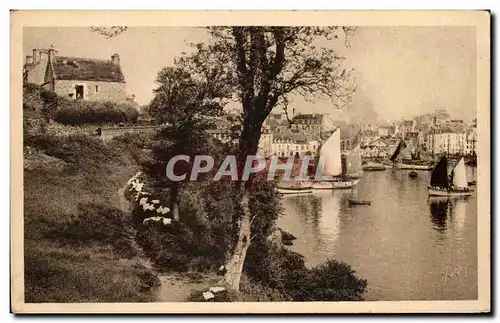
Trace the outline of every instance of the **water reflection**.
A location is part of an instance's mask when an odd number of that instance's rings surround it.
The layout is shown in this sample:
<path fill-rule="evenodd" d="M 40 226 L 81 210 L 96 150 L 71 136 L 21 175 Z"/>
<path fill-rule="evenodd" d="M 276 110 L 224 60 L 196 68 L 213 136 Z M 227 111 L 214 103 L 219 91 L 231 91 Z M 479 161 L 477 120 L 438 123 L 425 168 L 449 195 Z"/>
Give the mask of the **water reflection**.
<path fill-rule="evenodd" d="M 286 211 L 295 214 L 300 217 L 298 223 L 288 223 L 292 230 L 304 230 L 304 234 L 311 236 L 309 242 L 314 241 L 314 250 L 319 249 L 328 252 L 335 252 L 336 244 L 339 234 L 341 206 L 345 193 L 334 191 L 319 191 L 314 194 L 295 196 L 287 196 L 283 199 Z"/>
<path fill-rule="evenodd" d="M 460 199 L 456 199 L 454 202 L 453 213 L 453 219 L 454 227 L 458 230 L 456 231 L 461 232 L 464 227 L 466 223 L 467 217 L 467 207 L 468 203 L 467 198 L 462 198 Z"/>
<path fill-rule="evenodd" d="M 445 231 L 447 228 L 447 223 L 453 223 L 453 227 L 460 231 L 464 227 L 466 220 L 467 214 L 468 197 L 463 197 L 447 198 L 431 197 L 429 200 L 429 205 L 431 221 L 434 225 L 434 229 L 438 231 Z"/>
<path fill-rule="evenodd" d="M 474 273 L 477 267 L 476 193 L 467 199 L 429 198 L 427 188 L 430 178 L 430 172 L 418 171 L 418 178 L 409 178 L 408 171 L 388 170 L 384 172 L 366 172 L 354 190 L 321 191 L 306 195 L 285 196 L 283 200 L 285 211 L 278 221 L 279 226 L 297 236 L 292 249 L 304 255 L 309 266 L 314 266 L 331 257 L 352 265 L 359 275 L 369 280 L 368 300 L 419 300 L 442 299 L 474 299 L 477 295 L 477 275 L 470 274 L 467 278 L 449 279 L 443 288 L 443 276 L 457 266 L 468 268 L 468 273 Z M 371 201 L 371 206 L 349 206 L 347 199 L 352 196 L 358 199 Z"/>
<path fill-rule="evenodd" d="M 433 198 L 429 200 L 429 205 L 431 221 L 434 225 L 434 229 L 438 231 L 445 231 L 447 226 L 447 218 L 449 210 L 448 211 L 449 205 L 449 201 L 447 198 L 441 199 L 438 198 L 436 199 Z"/>

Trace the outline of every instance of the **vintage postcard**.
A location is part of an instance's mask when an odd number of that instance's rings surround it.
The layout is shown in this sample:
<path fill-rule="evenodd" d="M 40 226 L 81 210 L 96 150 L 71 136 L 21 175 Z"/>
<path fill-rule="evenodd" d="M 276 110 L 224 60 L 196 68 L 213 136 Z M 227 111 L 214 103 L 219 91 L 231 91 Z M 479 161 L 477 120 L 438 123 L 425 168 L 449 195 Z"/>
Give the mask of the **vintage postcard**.
<path fill-rule="evenodd" d="M 419 313 L 490 312 L 490 13 L 486 11 L 293 11 L 288 12 L 154 11 L 12 11 L 11 16 L 11 148 L 11 287 L 12 311 L 16 313 Z"/>

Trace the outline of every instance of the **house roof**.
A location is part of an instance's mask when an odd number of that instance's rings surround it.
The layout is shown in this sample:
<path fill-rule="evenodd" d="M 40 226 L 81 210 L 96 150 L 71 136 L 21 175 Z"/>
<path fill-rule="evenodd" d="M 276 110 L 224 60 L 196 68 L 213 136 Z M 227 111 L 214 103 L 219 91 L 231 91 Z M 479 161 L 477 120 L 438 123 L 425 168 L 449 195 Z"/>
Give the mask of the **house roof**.
<path fill-rule="evenodd" d="M 386 145 L 388 145 L 387 141 L 381 138 L 378 138 L 374 140 L 369 143 L 368 146 L 374 146 L 376 142 L 381 142 Z"/>
<path fill-rule="evenodd" d="M 115 64 L 110 60 L 106 60 L 83 58 L 75 57 L 55 56 L 53 63 L 54 72 L 56 80 L 73 80 L 92 81 L 115 82 L 125 83 L 125 79 L 121 69 L 120 65 Z"/>
<path fill-rule="evenodd" d="M 299 114 L 294 117 L 293 120 L 315 120 L 320 121 L 323 119 L 323 115 L 321 114 Z"/>

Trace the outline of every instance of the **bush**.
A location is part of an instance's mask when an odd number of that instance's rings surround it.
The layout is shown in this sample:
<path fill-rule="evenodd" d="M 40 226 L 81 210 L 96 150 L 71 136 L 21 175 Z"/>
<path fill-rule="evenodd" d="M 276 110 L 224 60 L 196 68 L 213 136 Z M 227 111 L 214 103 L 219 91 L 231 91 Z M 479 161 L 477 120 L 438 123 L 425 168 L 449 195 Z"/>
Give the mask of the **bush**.
<path fill-rule="evenodd" d="M 40 92 L 40 96 L 46 105 L 50 107 L 55 110 L 58 106 L 59 102 L 59 98 L 57 94 L 54 92 L 53 91 L 42 88 L 41 88 Z"/>
<path fill-rule="evenodd" d="M 55 121 L 64 124 L 74 125 L 91 124 L 128 123 L 134 123 L 138 120 L 139 113 L 135 107 L 128 103 L 101 102 L 83 101 L 73 101 L 65 99 L 61 99 L 59 103 L 60 107 L 55 116 Z"/>
<path fill-rule="evenodd" d="M 240 295 L 241 301 L 254 302 L 275 302 L 292 301 L 293 299 L 289 296 L 282 294 L 279 290 L 268 287 L 262 284 L 256 282 L 249 278 L 244 274 L 243 274 L 241 278 L 240 285 Z"/>
<path fill-rule="evenodd" d="M 190 270 L 203 271 L 210 270 L 214 270 L 221 265 L 220 251 L 214 243 L 209 230 L 205 227 L 191 227 L 182 222 L 172 221 L 170 225 L 165 225 L 155 222 L 149 222 L 145 224 L 139 224 L 137 237 L 136 239 L 156 267 L 162 270 L 182 272 Z"/>
<path fill-rule="evenodd" d="M 158 215 L 153 211 L 144 211 L 136 200 L 133 212 L 133 220 L 138 231 L 137 240 L 156 266 L 162 270 L 183 271 L 192 270 L 201 271 L 214 270 L 224 263 L 225 252 L 229 237 L 230 220 L 227 215 L 232 205 L 226 201 L 231 197 L 230 183 L 217 182 L 196 182 L 184 184 L 181 192 L 182 196 L 179 208 L 181 222 L 172 221 L 170 225 L 166 226 L 161 223 L 142 223 L 145 218 Z M 156 187 L 154 182 L 145 191 L 152 191 L 153 195 L 148 196 L 148 200 L 159 199 L 161 205 L 170 206 L 167 202 L 170 193 L 168 189 Z"/>
<path fill-rule="evenodd" d="M 54 113 L 57 107 L 57 95 L 53 92 L 44 89 L 37 85 L 29 83 L 23 86 L 23 131 L 25 139 L 37 134 L 45 133 L 48 122 L 54 117 Z"/>
<path fill-rule="evenodd" d="M 306 275 L 297 282 L 297 287 L 294 292 L 294 300 L 299 301 L 362 301 L 365 290 L 367 286 L 367 281 L 356 276 L 355 272 L 348 264 L 334 260 L 329 260 L 308 271 Z"/>
<path fill-rule="evenodd" d="M 295 283 L 306 275 L 307 270 L 303 256 L 295 252 L 285 249 L 274 250 L 269 248 L 267 244 L 258 242 L 250 245 L 244 266 L 244 271 L 249 278 L 262 285 L 277 290 L 288 297 L 292 297 L 292 293 L 295 288 Z"/>
<path fill-rule="evenodd" d="M 331 260 L 311 269 L 306 268 L 303 256 L 287 249 L 275 250 L 270 250 L 267 245 L 259 244 L 250 245 L 245 263 L 244 270 L 249 277 L 260 285 L 277 291 L 284 297 L 296 301 L 361 301 L 367 285 L 366 280 L 359 278 L 348 264 Z"/>

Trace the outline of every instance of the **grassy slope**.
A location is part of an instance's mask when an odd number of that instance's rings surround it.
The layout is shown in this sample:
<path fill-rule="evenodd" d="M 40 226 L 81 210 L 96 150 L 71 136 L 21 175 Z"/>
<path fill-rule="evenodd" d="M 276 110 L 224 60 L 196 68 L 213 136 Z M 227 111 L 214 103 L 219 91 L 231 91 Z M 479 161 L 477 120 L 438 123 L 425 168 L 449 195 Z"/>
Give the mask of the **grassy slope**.
<path fill-rule="evenodd" d="M 138 169 L 126 149 L 117 145 L 107 146 L 96 139 L 84 136 L 50 137 L 30 141 L 25 144 L 31 147 L 29 156 L 25 156 L 24 193 L 25 239 L 25 302 L 131 302 L 152 301 L 159 280 L 150 271 L 139 264 L 138 258 L 130 244 L 133 233 L 128 215 L 120 210 L 116 193 Z"/>

